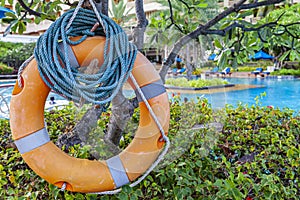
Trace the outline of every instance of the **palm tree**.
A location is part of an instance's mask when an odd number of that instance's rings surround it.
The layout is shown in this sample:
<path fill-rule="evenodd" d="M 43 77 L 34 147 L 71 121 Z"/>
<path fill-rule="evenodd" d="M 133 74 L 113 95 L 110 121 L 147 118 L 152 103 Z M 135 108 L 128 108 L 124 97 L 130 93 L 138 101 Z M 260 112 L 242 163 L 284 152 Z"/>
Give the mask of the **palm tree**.
<path fill-rule="evenodd" d="M 133 8 L 131 8 L 127 10 L 126 11 L 127 5 L 128 4 L 124 3 L 124 0 L 122 0 L 115 2 L 116 1 L 112 1 L 112 5 L 110 10 L 109 8 L 109 14 L 112 19 L 118 24 L 120 25 L 124 25 L 125 23 L 130 21 L 134 16 L 134 14 L 129 14 L 132 9 Z"/>

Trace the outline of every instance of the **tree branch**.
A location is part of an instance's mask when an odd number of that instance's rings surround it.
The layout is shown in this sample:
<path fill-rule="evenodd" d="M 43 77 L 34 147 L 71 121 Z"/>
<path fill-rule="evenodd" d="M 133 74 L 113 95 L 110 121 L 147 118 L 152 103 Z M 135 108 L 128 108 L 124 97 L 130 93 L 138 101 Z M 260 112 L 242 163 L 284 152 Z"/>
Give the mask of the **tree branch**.
<path fill-rule="evenodd" d="M 75 6 L 79 3 L 77 2 L 75 2 L 71 3 L 70 0 L 65 0 L 64 3 L 65 4 L 71 7 Z"/>
<path fill-rule="evenodd" d="M 136 18 L 137 16 L 137 27 L 140 28 L 144 28 L 148 25 L 148 21 L 147 19 L 144 11 L 143 0 L 135 0 Z"/>
<path fill-rule="evenodd" d="M 239 12 L 240 10 L 254 8 L 269 5 L 280 3 L 285 1 L 283 0 L 272 0 L 264 1 L 260 2 L 256 1 L 254 3 L 244 4 L 247 0 L 240 0 L 231 7 L 226 10 L 225 10 L 204 25 L 199 25 L 199 27 L 193 31 L 186 35 L 182 37 L 179 41 L 175 43 L 167 59 L 163 64 L 163 66 L 160 72 L 160 76 L 164 82 L 169 66 L 170 67 L 174 61 L 176 56 L 183 46 L 193 39 L 194 39 L 201 35 L 211 34 L 215 34 L 219 33 L 224 35 L 224 30 L 208 30 L 215 25 L 222 19 L 235 12 Z M 240 26 L 239 24 L 235 23 L 230 26 L 233 26 L 228 29 L 235 27 Z M 170 6 L 170 0 L 168 0 L 169 4 Z M 170 7 L 170 13 L 172 9 Z"/>
<path fill-rule="evenodd" d="M 284 0 L 266 0 L 268 1 L 264 1 L 252 3 L 241 5 L 239 10 L 242 10 L 255 8 L 265 6 L 271 5 L 279 3 L 284 2 Z"/>
<path fill-rule="evenodd" d="M 26 14 L 25 12 L 25 16 L 24 14 L 25 17 L 28 12 L 30 15 L 38 16 L 36 17 L 41 17 L 42 15 L 42 13 L 32 10 L 30 7 L 32 5 L 33 1 L 31 2 L 30 6 L 27 6 L 24 2 L 23 0 L 17 0 L 19 4 L 20 4 L 23 9 L 24 7 Z M 50 17 L 46 17 L 46 19 L 51 21 L 55 21 L 54 19 Z"/>
<path fill-rule="evenodd" d="M 247 0 L 240 0 L 239 2 L 235 4 L 231 7 L 224 11 L 208 22 L 204 25 L 200 25 L 197 29 L 188 34 L 184 36 L 176 43 L 175 44 L 169 56 L 163 65 L 165 65 L 169 67 L 174 61 L 176 56 L 180 50 L 182 46 L 183 46 L 193 39 L 194 39 L 205 32 L 207 30 L 211 27 L 218 23 L 219 21 L 227 16 L 232 13 L 243 4 Z M 167 69 L 165 72 L 165 70 L 160 72 L 160 75 L 164 77 L 167 72 Z M 171 0 L 167 0 L 169 1 Z"/>
<path fill-rule="evenodd" d="M 230 25 L 227 27 L 223 29 L 217 30 L 219 29 L 214 29 L 202 30 L 201 33 L 202 35 L 213 34 L 223 36 L 227 35 L 225 34 L 227 33 L 235 28 L 241 28 L 241 30 L 245 32 L 258 31 L 266 27 L 273 27 L 279 24 L 278 23 L 277 21 L 268 23 L 265 24 L 260 26 L 255 28 L 256 27 L 245 27 L 245 25 L 235 22 Z"/>
<path fill-rule="evenodd" d="M 189 13 L 192 11 L 190 10 L 194 8 L 194 6 L 189 6 L 188 3 L 183 0 L 177 0 L 184 4 L 187 8 Z"/>
<path fill-rule="evenodd" d="M 245 27 L 245 25 L 235 22 L 227 27 L 223 29 L 219 30 L 215 29 L 202 30 L 202 33 L 203 35 L 212 34 L 223 36 L 227 35 L 225 34 L 227 33 L 235 28 L 242 28 L 240 29 L 244 32 L 254 32 L 254 31 L 258 32 L 258 35 L 262 42 L 267 42 L 262 37 L 259 31 L 267 27 L 275 29 L 273 28 L 277 26 L 283 27 L 285 31 L 279 34 L 277 33 L 273 33 L 276 35 L 281 35 L 285 33 L 287 33 L 293 38 L 297 39 L 300 38 L 290 32 L 288 29 L 289 26 L 297 25 L 300 24 L 300 22 L 296 22 L 294 23 L 283 25 L 285 24 L 280 24 L 278 23 L 284 14 L 283 12 L 278 18 L 276 21 L 267 23 L 262 25 L 258 27 Z"/>
<path fill-rule="evenodd" d="M 171 20 L 171 24 L 167 26 L 167 28 L 165 29 L 167 29 L 173 25 L 182 33 L 185 33 L 183 31 L 178 25 L 175 21 L 173 17 L 173 10 L 171 0 L 168 0 L 169 8 L 170 12 L 170 16 L 169 19 Z"/>
<path fill-rule="evenodd" d="M 23 0 L 18 0 L 18 1 L 22 8 L 23 7 L 30 15 L 34 15 L 40 17 L 41 17 L 41 13 L 37 12 L 33 10 L 25 4 Z"/>

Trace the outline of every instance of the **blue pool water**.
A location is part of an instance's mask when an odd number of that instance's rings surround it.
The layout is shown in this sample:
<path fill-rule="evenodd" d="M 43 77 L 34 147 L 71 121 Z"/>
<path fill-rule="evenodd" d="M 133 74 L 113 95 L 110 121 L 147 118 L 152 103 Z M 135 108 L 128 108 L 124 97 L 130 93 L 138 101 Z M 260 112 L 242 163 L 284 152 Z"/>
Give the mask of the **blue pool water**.
<path fill-rule="evenodd" d="M 235 84 L 257 85 L 262 87 L 257 88 L 253 88 L 244 90 L 238 90 L 225 92 L 225 89 L 220 92 L 215 93 L 211 94 L 189 94 L 181 92 L 181 99 L 183 100 L 184 96 L 190 100 L 192 99 L 196 100 L 198 96 L 199 97 L 204 97 L 208 99 L 209 103 L 211 103 L 213 108 L 223 108 L 227 103 L 235 106 L 240 102 L 246 104 L 251 105 L 255 104 L 255 98 L 266 91 L 266 96 L 259 100 L 262 106 L 271 106 L 278 107 L 282 109 L 286 107 L 294 110 L 298 112 L 300 111 L 300 79 L 293 79 L 289 80 L 283 79 L 253 78 L 249 79 L 243 78 L 224 78 L 229 82 Z M 12 90 L 12 87 L 8 88 L 10 89 L 0 88 L 0 95 L 6 97 L 5 101 L 9 103 Z M 55 96 L 56 100 L 64 99 L 61 97 L 51 92 L 49 96 Z M 4 84 L 12 84 L 15 82 L 0 82 L 0 86 Z M 132 96 L 133 92 L 128 92 L 128 91 L 124 93 L 127 96 Z M 7 106 L 5 106 L 2 101 L 1 109 L 5 110 Z M 172 98 L 172 93 L 169 93 L 169 97 Z"/>
<path fill-rule="evenodd" d="M 0 118 L 9 118 L 9 104 L 11 99 L 11 95 L 13 90 L 13 86 L 15 83 L 15 81 L 1 81 L 0 84 Z M 49 110 L 54 107 L 61 106 L 68 104 L 68 100 L 67 102 L 63 97 L 51 92 L 48 96 L 45 107 Z M 55 99 L 55 104 L 51 105 L 49 104 L 50 102 L 50 97 L 54 97 Z"/>
<path fill-rule="evenodd" d="M 244 90 L 238 90 L 226 92 L 225 91 L 211 94 L 204 94 L 204 97 L 207 98 L 212 105 L 213 108 L 218 108 L 223 107 L 227 104 L 237 105 L 240 101 L 245 104 L 251 105 L 255 104 L 255 97 L 259 96 L 262 93 L 266 92 L 266 96 L 259 100 L 262 106 L 271 106 L 278 107 L 282 109 L 287 107 L 296 111 L 300 111 L 300 79 L 292 79 L 288 80 L 284 79 L 255 78 L 248 79 L 244 78 L 224 78 L 229 82 L 235 84 L 257 85 L 262 87 L 257 88 L 253 88 Z M 181 98 L 186 97 L 190 99 L 196 99 L 197 96 L 201 96 L 203 94 L 181 94 Z"/>

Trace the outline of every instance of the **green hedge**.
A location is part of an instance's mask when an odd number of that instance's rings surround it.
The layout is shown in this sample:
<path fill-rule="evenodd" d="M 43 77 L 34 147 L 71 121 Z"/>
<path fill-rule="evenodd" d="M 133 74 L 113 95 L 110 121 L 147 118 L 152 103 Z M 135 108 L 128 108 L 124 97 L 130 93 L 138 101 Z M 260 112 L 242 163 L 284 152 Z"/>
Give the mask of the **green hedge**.
<path fill-rule="evenodd" d="M 258 68 L 260 67 L 257 66 L 245 66 L 241 67 L 238 67 L 238 72 L 250 72 L 254 71 Z M 266 68 L 263 69 L 266 70 Z"/>
<path fill-rule="evenodd" d="M 228 105 L 225 109 L 214 111 L 205 99 L 201 99 L 197 102 L 182 103 L 176 96 L 171 103 L 171 116 L 169 134 L 172 145 L 170 150 L 163 162 L 147 178 L 134 188 L 124 186 L 122 192 L 111 196 L 98 196 L 94 194 L 84 194 L 68 192 L 60 192 L 59 189 L 38 177 L 24 162 L 12 143 L 11 134 L 8 121 L 0 120 L 0 171 L 1 175 L 0 184 L 0 196 L 5 199 L 131 199 L 255 199 L 298 199 L 300 195 L 300 185 L 299 181 L 300 167 L 300 150 L 299 141 L 300 135 L 299 116 L 288 109 L 280 110 L 276 108 L 259 106 L 259 104 L 251 106 L 240 104 L 235 107 Z M 52 141 L 56 141 L 57 135 L 68 131 L 74 126 L 76 117 L 76 110 L 72 105 L 63 110 L 46 113 L 46 121 Z M 131 141 L 134 130 L 133 126 L 138 120 L 139 113 L 137 108 L 133 118 L 128 128 L 121 146 L 123 147 Z M 68 150 L 69 154 L 84 158 L 88 157 L 87 148 L 76 146 Z M 193 130 L 194 125 L 205 124 L 220 122 L 224 125 L 219 131 L 215 125 Z M 110 113 L 106 113 L 99 121 L 99 127 L 102 131 Z"/>
<path fill-rule="evenodd" d="M 0 74 L 10 74 L 14 72 L 14 69 L 12 67 L 8 67 L 7 65 L 0 62 Z"/>
<path fill-rule="evenodd" d="M 30 43 L 26 44 L 20 43 L 0 42 L 1 47 L 0 50 L 0 62 L 1 62 L 7 65 L 16 69 L 18 69 L 22 63 L 30 57 L 33 53 L 35 45 L 35 43 Z"/>
<path fill-rule="evenodd" d="M 189 80 L 185 78 L 169 78 L 167 79 L 166 80 L 166 84 L 169 85 L 181 87 L 186 87 L 199 88 L 207 86 L 215 86 L 228 84 L 228 81 L 226 81 L 222 79 L 216 79 L 218 78 L 212 79 L 203 79 Z"/>
<path fill-rule="evenodd" d="M 271 75 L 287 75 L 300 76 L 300 70 L 290 69 L 280 69 L 282 70 L 272 72 Z"/>

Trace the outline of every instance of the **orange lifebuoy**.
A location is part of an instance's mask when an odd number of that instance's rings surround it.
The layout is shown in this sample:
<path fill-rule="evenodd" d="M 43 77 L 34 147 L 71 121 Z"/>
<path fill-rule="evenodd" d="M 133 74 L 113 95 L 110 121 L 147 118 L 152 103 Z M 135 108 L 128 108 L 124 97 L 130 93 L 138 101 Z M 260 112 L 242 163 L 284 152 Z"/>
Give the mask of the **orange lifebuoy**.
<path fill-rule="evenodd" d="M 13 138 L 23 158 L 30 168 L 36 172 L 40 177 L 61 188 L 65 182 L 67 190 L 79 192 L 100 192 L 114 189 L 134 180 L 146 171 L 157 158 L 164 143 L 160 141 L 161 134 L 143 101 L 139 100 L 140 114 L 140 122 L 134 138 L 127 148 L 118 155 L 105 161 L 95 161 L 75 158 L 68 155 L 51 142 L 44 124 L 44 108 L 47 97 L 50 91 L 49 87 L 43 82 L 39 74 L 36 61 L 33 59 L 28 65 L 21 75 L 23 86 L 21 89 L 17 82 L 14 88 L 10 106 L 10 122 Z M 151 63 L 140 53 L 138 53 L 132 72 L 139 86 L 144 93 L 152 109 L 156 115 L 165 132 L 168 132 L 169 122 L 169 103 L 167 94 L 158 74 Z M 104 37 L 97 36 L 88 38 L 80 44 L 71 47 L 73 55 L 80 66 L 88 66 L 92 60 L 98 59 L 99 63 L 103 63 L 103 50 L 105 41 Z M 133 89 L 136 89 L 130 80 L 129 82 Z"/>

